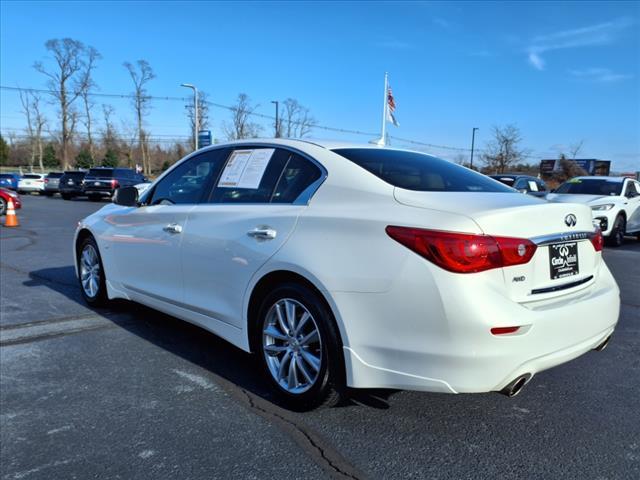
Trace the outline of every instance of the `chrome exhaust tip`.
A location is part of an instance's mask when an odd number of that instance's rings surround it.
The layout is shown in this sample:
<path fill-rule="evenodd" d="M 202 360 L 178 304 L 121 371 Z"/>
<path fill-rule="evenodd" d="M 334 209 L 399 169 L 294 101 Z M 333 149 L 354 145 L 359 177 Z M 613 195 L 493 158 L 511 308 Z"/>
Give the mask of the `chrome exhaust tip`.
<path fill-rule="evenodd" d="M 520 392 L 530 379 L 532 375 L 528 373 L 518 377 L 511 382 L 499 392 L 509 397 L 514 397 L 520 393 Z"/>
<path fill-rule="evenodd" d="M 604 350 L 608 345 L 611 339 L 611 336 L 608 336 L 601 344 L 594 348 L 594 350 L 600 352 Z"/>

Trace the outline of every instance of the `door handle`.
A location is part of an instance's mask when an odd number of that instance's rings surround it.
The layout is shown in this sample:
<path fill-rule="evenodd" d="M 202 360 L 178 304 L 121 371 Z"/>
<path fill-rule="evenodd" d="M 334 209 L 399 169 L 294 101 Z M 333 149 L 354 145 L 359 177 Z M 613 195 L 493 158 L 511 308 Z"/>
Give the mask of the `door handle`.
<path fill-rule="evenodd" d="M 267 227 L 261 227 L 253 229 L 247 232 L 247 235 L 254 238 L 264 240 L 270 240 L 276 238 L 277 233 L 274 229 Z"/>
<path fill-rule="evenodd" d="M 182 226 L 176 223 L 172 223 L 167 225 L 162 229 L 166 232 L 170 233 L 177 234 L 182 232 Z"/>

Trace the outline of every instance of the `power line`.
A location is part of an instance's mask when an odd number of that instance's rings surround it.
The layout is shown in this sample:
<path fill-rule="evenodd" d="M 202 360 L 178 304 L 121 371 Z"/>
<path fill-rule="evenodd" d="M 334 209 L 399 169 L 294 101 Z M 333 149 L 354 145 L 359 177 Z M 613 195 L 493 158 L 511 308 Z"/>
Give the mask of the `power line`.
<path fill-rule="evenodd" d="M 413 145 L 443 150 L 465 153 L 471 152 L 470 148 L 457 147 L 445 145 L 441 145 L 393 136 L 389 136 L 390 139 Z M 369 132 L 315 124 L 310 128 L 339 133 L 373 137 L 379 136 L 378 132 Z M 6 86 L 0 86 L 1 90 L 29 92 L 30 93 L 38 93 L 55 94 L 58 92 L 54 90 L 27 88 Z M 137 98 L 132 94 L 117 94 L 107 93 L 91 92 L 87 95 L 94 97 L 130 99 Z M 151 100 L 190 102 L 192 98 L 165 96 L 145 95 L 144 98 Z M 203 101 L 210 106 L 231 111 L 237 111 L 236 107 L 208 101 Z M 248 113 L 248 115 L 262 119 L 276 121 L 275 117 L 270 115 L 253 112 Z M 541 155 L 524 154 L 522 158 L 539 158 Z M 191 138 L 189 136 L 171 136 L 172 138 L 185 137 Z M 291 121 L 292 124 L 298 125 L 302 122 Z M 476 149 L 477 152 L 482 153 L 484 149 Z M 162 135 L 154 135 L 157 137 Z"/>

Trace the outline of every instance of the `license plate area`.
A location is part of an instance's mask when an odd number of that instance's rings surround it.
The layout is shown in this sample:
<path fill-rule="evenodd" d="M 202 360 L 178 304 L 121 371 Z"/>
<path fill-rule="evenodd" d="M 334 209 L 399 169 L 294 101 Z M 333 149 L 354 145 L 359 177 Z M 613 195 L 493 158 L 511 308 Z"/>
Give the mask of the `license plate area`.
<path fill-rule="evenodd" d="M 550 276 L 551 280 L 564 278 L 578 275 L 579 271 L 578 249 L 577 242 L 565 242 L 563 243 L 553 244 L 549 245 L 549 256 Z"/>

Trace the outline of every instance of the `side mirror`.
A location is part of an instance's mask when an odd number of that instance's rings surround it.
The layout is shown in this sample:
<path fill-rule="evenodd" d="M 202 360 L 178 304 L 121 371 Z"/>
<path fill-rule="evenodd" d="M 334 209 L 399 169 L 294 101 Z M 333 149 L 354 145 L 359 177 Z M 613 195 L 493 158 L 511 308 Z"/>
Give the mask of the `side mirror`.
<path fill-rule="evenodd" d="M 114 194 L 113 203 L 123 206 L 128 206 L 130 207 L 138 205 L 138 190 L 133 186 L 125 186 L 117 189 Z"/>

